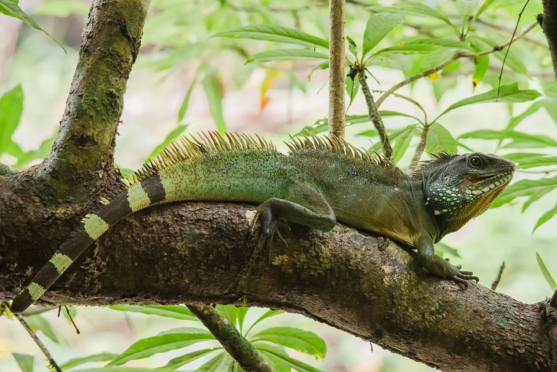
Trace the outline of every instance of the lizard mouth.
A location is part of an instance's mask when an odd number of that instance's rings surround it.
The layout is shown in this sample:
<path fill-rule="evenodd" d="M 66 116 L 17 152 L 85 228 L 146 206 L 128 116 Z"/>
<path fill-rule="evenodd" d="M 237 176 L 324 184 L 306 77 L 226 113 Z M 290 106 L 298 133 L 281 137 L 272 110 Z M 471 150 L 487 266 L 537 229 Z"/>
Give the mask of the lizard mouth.
<path fill-rule="evenodd" d="M 472 183 L 468 186 L 466 190 L 466 194 L 471 195 L 480 195 L 485 193 L 489 193 L 495 190 L 502 190 L 509 183 L 512 178 L 514 171 L 508 171 L 510 172 L 501 173 L 493 176 L 483 177 L 479 177 L 472 181 Z"/>

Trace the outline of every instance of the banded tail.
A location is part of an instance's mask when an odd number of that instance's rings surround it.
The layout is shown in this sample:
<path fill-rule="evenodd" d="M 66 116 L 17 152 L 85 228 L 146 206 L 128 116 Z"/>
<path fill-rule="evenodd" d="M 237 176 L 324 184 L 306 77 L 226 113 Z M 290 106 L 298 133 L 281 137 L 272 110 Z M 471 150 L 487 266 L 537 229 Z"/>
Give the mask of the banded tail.
<path fill-rule="evenodd" d="M 155 174 L 136 183 L 129 187 L 127 191 L 117 196 L 98 212 L 94 214 L 88 214 L 69 239 L 63 243 L 47 264 L 41 268 L 30 284 L 12 301 L 11 311 L 15 313 L 22 312 L 43 295 L 46 291 L 88 247 L 111 227 L 124 218 L 135 212 L 148 207 L 155 203 L 164 201 L 166 197 L 165 189 L 159 176 Z"/>

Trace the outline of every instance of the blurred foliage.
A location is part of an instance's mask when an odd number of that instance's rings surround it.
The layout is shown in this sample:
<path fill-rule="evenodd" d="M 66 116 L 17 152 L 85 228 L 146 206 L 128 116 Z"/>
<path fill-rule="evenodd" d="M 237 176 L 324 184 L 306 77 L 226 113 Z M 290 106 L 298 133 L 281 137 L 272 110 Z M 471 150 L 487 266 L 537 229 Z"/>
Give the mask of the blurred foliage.
<path fill-rule="evenodd" d="M 409 102 L 420 114 L 391 110 L 381 110 L 394 151 L 394 160 L 405 170 L 424 128 L 428 127 L 426 152 L 443 152 L 474 151 L 472 147 L 479 140 L 493 145 L 497 153 L 516 163 L 521 179 L 509 186 L 495 202 L 493 208 L 523 200 L 523 212 L 535 202 L 545 203 L 557 193 L 557 138 L 547 133 L 532 133 L 521 123 L 542 110 L 557 124 L 557 85 L 554 81 L 550 56 L 543 35 L 536 25 L 530 33 L 522 34 L 542 11 L 541 0 L 530 1 L 523 14 L 517 34 L 521 36 L 508 51 L 506 47 L 525 1 L 511 0 L 401 1 L 351 0 L 346 3 L 347 69 L 365 68 L 369 75 L 378 67 L 400 72 L 406 78 L 417 78 L 405 84 L 413 91 L 416 80 L 422 79 L 430 86 L 437 102 L 442 101 L 445 109 L 437 113 L 425 109 L 418 98 L 396 93 L 386 96 L 388 102 Z M 313 71 L 328 69 L 328 2 L 304 0 L 273 2 L 266 0 L 209 0 L 203 1 L 153 0 L 145 29 L 140 58 L 135 69 L 150 69 L 167 76 L 186 66 L 196 74 L 186 89 L 173 127 L 162 143 L 151 151 L 150 158 L 173 140 L 187 131 L 190 100 L 196 87 L 201 87 L 216 127 L 221 132 L 228 128 L 222 102 L 229 90 L 242 88 L 256 70 L 264 69 L 265 77 L 261 82 L 259 107 L 263 111 L 269 102 L 269 89 L 282 83 L 306 93 Z M 317 357 L 325 357 L 325 345 L 307 331 L 271 328 L 250 336 L 251 326 L 245 333 L 277 371 L 316 369 L 291 358 L 280 348 L 262 341 L 296 349 Z M 16 159 L 12 165 L 20 169 L 46 157 L 56 136 L 46 139 L 36 150 L 25 151 L 11 138 L 19 125 L 24 106 L 24 91 L 18 84 L 3 93 L 0 99 L 0 153 Z M 67 362 L 64 368 L 70 369 L 89 361 L 109 361 L 112 366 L 148 356 L 175 348 L 180 348 L 209 340 L 212 336 L 202 329 L 183 328 L 164 332 L 157 336 L 140 340 L 122 354 L 101 353 Z M 479 103 L 498 102 L 500 109 L 508 111 L 510 119 L 505 128 L 497 129 L 486 123 L 485 129 L 466 132 L 458 135 L 443 116 L 455 109 L 481 110 Z M 77 16 L 83 20 L 90 6 L 67 0 L 46 1 L 28 15 L 19 8 L 16 0 L 0 0 L 0 12 L 18 18 L 39 29 L 34 19 Z M 346 126 L 361 126 L 357 136 L 374 140 L 368 151 L 381 151 L 381 146 L 365 112 L 351 112 L 351 105 L 361 92 L 358 79 L 346 78 Z M 170 361 L 166 367 L 173 370 L 202 357 L 212 357 L 198 370 L 239 369 L 220 348 L 207 348 L 189 352 Z M 118 309 L 192 321 L 185 306 L 175 312 L 173 307 L 114 307 Z M 61 342 L 56 333 L 41 315 L 29 319 L 33 327 L 55 342 Z M 446 103 L 459 78 L 467 79 L 473 95 Z M 246 308 L 218 307 L 243 332 Z M 323 117 L 299 131 L 298 135 L 327 132 L 327 119 L 324 111 Z M 557 213 L 557 203 L 539 216 L 532 231 L 554 218 Z M 554 291 L 556 282 L 538 254 L 538 266 Z M 314 60 L 307 80 L 298 78 L 295 68 Z M 392 87 L 378 87 L 382 76 L 375 74 L 379 81 L 368 80 L 375 95 L 381 96 Z M 23 371 L 30 370 L 28 355 L 14 355 Z M 437 251 L 458 257 L 458 251 L 445 244 L 438 244 Z M 521 102 L 530 102 L 524 111 L 517 112 L 514 105 Z M 426 76 L 420 76 L 430 69 L 436 71 Z M 122 169 L 122 174 L 130 174 L 130 170 Z M 501 68 L 507 52 L 506 65 Z M 499 70 L 505 72 L 500 80 Z"/>

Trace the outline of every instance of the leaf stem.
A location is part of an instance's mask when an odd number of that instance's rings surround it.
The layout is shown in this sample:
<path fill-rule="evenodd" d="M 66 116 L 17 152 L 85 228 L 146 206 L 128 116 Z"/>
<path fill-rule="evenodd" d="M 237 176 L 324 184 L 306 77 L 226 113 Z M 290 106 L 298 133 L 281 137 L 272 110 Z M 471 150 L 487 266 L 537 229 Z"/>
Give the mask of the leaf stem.
<path fill-rule="evenodd" d="M 392 149 L 383 123 L 372 94 L 367 83 L 364 69 L 361 67 L 358 71 L 358 75 L 362 91 L 365 97 L 366 103 L 368 107 L 368 114 L 370 119 L 373 123 L 377 131 L 382 143 L 383 149 L 383 153 L 389 160 L 392 156 Z"/>

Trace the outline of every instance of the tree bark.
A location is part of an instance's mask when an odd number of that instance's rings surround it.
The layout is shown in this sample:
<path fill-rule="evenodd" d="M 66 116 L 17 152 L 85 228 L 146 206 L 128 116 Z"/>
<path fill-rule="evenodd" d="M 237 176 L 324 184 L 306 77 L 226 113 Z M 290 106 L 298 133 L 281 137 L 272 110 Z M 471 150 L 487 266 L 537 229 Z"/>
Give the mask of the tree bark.
<path fill-rule="evenodd" d="M 150 1 L 140 0 L 95 0 L 92 5 L 80 51 L 78 64 L 74 75 L 57 139 L 50 154 L 37 170 L 38 175 L 57 197 L 82 201 L 87 199 L 98 183 L 115 171 L 113 158 L 116 133 L 123 107 L 123 96 L 130 73 L 139 51 L 143 27 Z"/>
<path fill-rule="evenodd" d="M 345 58 L 345 38 L 344 34 L 345 18 L 345 7 L 344 0 L 330 0 L 330 36 L 329 59 L 329 110 L 328 121 L 329 125 L 328 132 L 330 136 L 335 136 L 344 139 L 345 131 L 344 92 L 345 88 L 345 72 L 344 68 Z"/>
<path fill-rule="evenodd" d="M 248 305 L 278 308 L 305 315 L 407 357 L 444 371 L 550 371 L 555 362 L 554 321 L 539 314 L 547 305 L 526 305 L 480 285 L 463 290 L 453 282 L 438 279 L 421 269 L 410 252 L 392 243 L 380 251 L 375 237 L 341 225 L 328 233 L 320 233 L 297 225 L 282 228 L 289 247 L 277 244 L 273 247 L 271 268 L 267 269 L 263 261 L 258 262 L 245 280 L 242 275 L 253 250 L 255 238 L 247 239 L 248 227 L 255 212 L 254 207 L 236 204 L 183 203 L 157 207 L 140 212 L 115 226 L 78 260 L 43 298 L 51 304 L 105 305 L 122 303 L 147 304 L 206 303 L 241 304 L 244 295 Z M 10 299 L 15 295 L 68 235 L 69 229 L 83 216 L 83 206 L 70 205 L 45 208 L 33 202 L 34 196 L 26 196 L 24 190 L 16 188 L 15 192 L 0 192 L 0 247 L 3 253 L 0 268 L 0 299 Z M 23 182 L 24 173 L 9 178 L 15 183 Z M 5 190 L 6 177 L 0 177 L 0 187 Z"/>
<path fill-rule="evenodd" d="M 541 17 L 543 20 L 541 25 L 547 39 L 552 59 L 554 71 L 557 80 L 557 2 L 554 0 L 543 0 L 543 17 Z"/>

